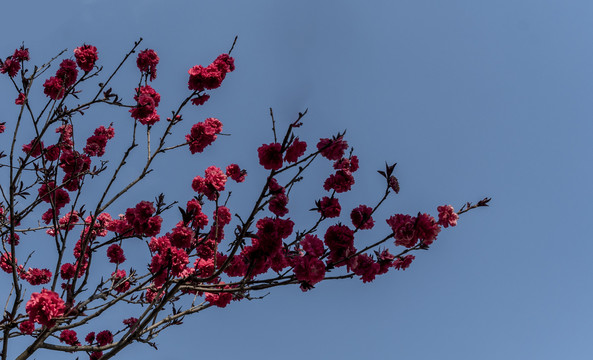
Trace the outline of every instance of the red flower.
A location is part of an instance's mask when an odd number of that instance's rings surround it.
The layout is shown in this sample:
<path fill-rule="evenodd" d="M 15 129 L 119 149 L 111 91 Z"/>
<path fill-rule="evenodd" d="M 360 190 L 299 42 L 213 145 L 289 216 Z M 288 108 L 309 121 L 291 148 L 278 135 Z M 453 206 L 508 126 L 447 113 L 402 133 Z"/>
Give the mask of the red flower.
<path fill-rule="evenodd" d="M 269 203 L 269 210 L 277 216 L 280 217 L 284 216 L 290 211 L 286 208 L 289 199 L 288 198 L 284 193 L 280 193 L 274 196 L 273 196 Z"/>
<path fill-rule="evenodd" d="M 339 170 L 334 174 L 330 175 L 330 177 L 325 180 L 324 185 L 324 189 L 327 191 L 334 190 L 338 193 L 342 193 L 345 192 L 350 191 L 352 186 L 355 182 L 354 178 L 350 171 Z"/>
<path fill-rule="evenodd" d="M 297 162 L 299 157 L 303 155 L 305 153 L 307 146 L 306 142 L 299 141 L 299 137 L 295 138 L 293 142 L 288 148 L 286 152 L 284 160 L 290 163 Z"/>
<path fill-rule="evenodd" d="M 326 158 L 330 160 L 338 160 L 343 157 L 345 151 L 348 147 L 347 142 L 341 137 L 334 139 L 326 139 L 328 138 L 321 139 L 317 145 L 317 149 L 320 150 L 321 155 Z"/>
<path fill-rule="evenodd" d="M 312 286 L 319 282 L 323 280 L 325 276 L 325 265 L 322 261 L 315 257 L 309 255 L 305 255 L 296 259 L 294 267 L 294 273 L 297 280 L 306 282 L 310 286 Z M 301 287 L 304 292 L 309 287 Z"/>
<path fill-rule="evenodd" d="M 133 99 L 137 101 L 137 106 L 129 110 L 132 117 L 140 121 L 144 125 L 152 125 L 161 119 L 156 112 L 156 107 L 158 107 L 160 100 L 160 94 L 155 91 L 151 86 L 147 85 L 136 89 L 136 94 Z"/>
<path fill-rule="evenodd" d="M 233 180 L 239 183 L 244 181 L 247 173 L 246 170 L 242 170 L 237 164 L 231 164 L 226 167 L 226 175 L 232 179 Z"/>
<path fill-rule="evenodd" d="M 351 211 L 351 219 L 354 226 L 362 230 L 369 229 L 373 228 L 374 224 L 374 221 L 371 216 L 372 208 L 365 205 L 361 205 Z"/>
<path fill-rule="evenodd" d="M 169 238 L 170 238 L 170 243 L 174 246 L 180 248 L 189 248 L 191 245 L 194 236 L 194 232 L 190 228 L 183 226 L 178 225 L 174 228 L 172 233 Z"/>
<path fill-rule="evenodd" d="M 39 196 L 41 200 L 47 203 L 53 203 L 56 208 L 60 209 L 70 202 L 69 194 L 64 190 L 56 187 L 54 182 L 50 182 L 46 184 L 42 184 L 38 191 Z"/>
<path fill-rule="evenodd" d="M 330 198 L 326 196 L 322 198 L 318 205 L 318 210 L 322 216 L 329 218 L 339 217 L 341 211 L 341 207 L 337 198 Z"/>
<path fill-rule="evenodd" d="M 113 343 L 113 337 L 112 333 L 108 330 L 106 330 L 99 332 L 96 336 L 96 340 L 100 347 L 101 346 L 102 346 Z"/>
<path fill-rule="evenodd" d="M 37 157 L 37 156 L 41 155 L 44 146 L 43 142 L 38 140 L 39 139 L 35 138 L 28 144 L 24 145 L 23 144 L 22 151 L 28 154 L 33 157 Z"/>
<path fill-rule="evenodd" d="M 407 256 L 397 258 L 394 262 L 393 267 L 397 270 L 404 270 L 409 267 L 412 262 L 415 258 L 415 256 L 413 255 L 405 255 Z"/>
<path fill-rule="evenodd" d="M 219 293 L 205 293 L 205 300 L 214 305 L 218 307 L 224 308 L 225 307 L 231 302 L 233 298 L 233 294 L 229 292 L 221 292 Z M 219 284 L 224 285 L 223 281 Z M 225 289 L 230 287 L 227 286 L 223 287 L 225 288 Z"/>
<path fill-rule="evenodd" d="M 29 268 L 30 269 L 26 272 L 21 273 L 21 277 L 28 281 L 32 285 L 48 284 L 51 280 L 52 274 L 49 269 L 45 269 Z"/>
<path fill-rule="evenodd" d="M 433 217 L 429 215 L 424 213 L 417 216 L 416 224 L 417 236 L 422 240 L 425 245 L 430 245 L 435 240 L 437 236 L 440 231 L 440 228 Z"/>
<path fill-rule="evenodd" d="M 89 45 L 84 44 L 83 46 L 74 49 L 74 53 L 77 65 L 84 71 L 88 72 L 92 70 L 95 64 L 98 59 L 97 49 L 95 46 Z"/>
<path fill-rule="evenodd" d="M 1 269 L 7 273 L 12 273 L 12 257 L 11 253 L 6 252 L 8 253 L 1 254 L 3 255 L 0 258 L 0 269 Z M 16 263 L 16 258 L 15 260 L 15 265 Z"/>
<path fill-rule="evenodd" d="M 20 105 L 24 104 L 26 98 L 24 93 L 19 93 L 19 94 L 16 100 L 15 98 L 15 103 L 16 105 Z"/>
<path fill-rule="evenodd" d="M 307 234 L 304 238 L 300 243 L 300 246 L 310 255 L 315 257 L 319 257 L 323 255 L 324 249 L 323 242 L 315 235 Z"/>
<path fill-rule="evenodd" d="M 221 133 L 222 129 L 222 123 L 218 119 L 214 118 L 207 118 L 204 122 L 200 122 L 193 125 L 189 134 L 184 137 L 189 144 L 189 148 L 191 153 L 201 152 L 208 146 L 214 142 L 217 138 L 217 134 Z"/>
<path fill-rule="evenodd" d="M 60 271 L 60 275 L 62 279 L 67 280 L 73 278 L 76 270 L 74 265 L 70 263 L 65 263 L 61 266 Z"/>
<path fill-rule="evenodd" d="M 83 149 L 86 154 L 90 156 L 96 156 L 100 157 L 104 155 L 106 146 L 108 140 L 114 138 L 114 129 L 110 126 L 106 129 L 103 125 L 98 128 L 94 130 L 94 135 L 88 138 L 87 141 L 86 147 Z"/>
<path fill-rule="evenodd" d="M 27 321 L 23 321 L 19 326 L 19 330 L 24 334 L 26 334 L 28 335 L 33 333 L 34 329 L 34 322 L 29 320 L 25 320 Z"/>
<path fill-rule="evenodd" d="M 135 208 L 128 208 L 125 215 L 125 218 L 128 224 L 133 227 L 135 233 L 139 235 L 150 236 L 156 236 L 160 231 L 162 220 L 161 216 L 153 216 L 155 209 L 152 202 L 142 201 L 137 204 Z"/>
<path fill-rule="evenodd" d="M 137 66 L 141 72 L 145 73 L 150 74 L 150 82 L 156 78 L 156 66 L 159 62 L 159 58 L 157 54 L 153 49 L 147 49 L 142 51 L 138 54 L 137 61 Z"/>
<path fill-rule="evenodd" d="M 19 61 L 9 56 L 4 62 L 0 68 L 0 73 L 8 73 L 9 76 L 12 77 L 16 76 L 21 67 L 21 65 Z"/>
<path fill-rule="evenodd" d="M 415 226 L 416 218 L 409 215 L 397 214 L 393 216 L 386 220 L 387 224 L 391 227 L 394 234 L 395 241 L 395 245 L 400 246 L 404 246 L 410 248 L 416 245 L 418 237 Z"/>
<path fill-rule="evenodd" d="M 28 49 L 21 46 L 21 48 L 20 49 L 16 49 L 12 57 L 14 59 L 17 61 L 26 61 L 30 60 L 29 56 L 29 52 Z"/>
<path fill-rule="evenodd" d="M 60 67 L 56 73 L 56 78 L 61 79 L 61 84 L 64 88 L 68 88 L 72 86 L 76 82 L 78 71 L 76 67 L 76 63 L 72 60 L 68 59 L 64 59 L 60 65 Z"/>
<path fill-rule="evenodd" d="M 227 177 L 218 167 L 214 166 L 209 166 L 205 171 L 205 178 L 198 176 L 195 177 L 192 182 L 192 186 L 193 190 L 199 193 L 206 195 L 208 199 L 213 200 L 217 199 L 219 192 L 224 190 Z"/>
<path fill-rule="evenodd" d="M 108 256 L 110 260 L 108 261 L 111 263 L 120 264 L 124 262 L 125 262 L 126 258 L 125 258 L 123 249 L 117 244 L 112 244 L 107 250 L 107 256 Z"/>
<path fill-rule="evenodd" d="M 446 205 L 442 206 L 438 206 L 437 211 L 438 209 L 439 217 L 438 224 L 446 228 L 449 226 L 456 226 L 459 217 L 457 213 L 455 213 L 454 208 L 450 205 Z"/>
<path fill-rule="evenodd" d="M 369 255 L 365 254 L 361 254 L 354 257 L 348 261 L 348 266 L 355 274 L 360 276 L 364 283 L 373 281 L 380 268 L 379 264 L 374 261 Z"/>
<path fill-rule="evenodd" d="M 258 149 L 259 162 L 265 169 L 270 170 L 277 170 L 281 168 L 283 163 L 283 159 L 281 149 L 281 144 L 277 143 L 266 144 L 262 145 Z"/>
<path fill-rule="evenodd" d="M 113 282 L 114 285 L 119 284 L 118 286 L 113 289 L 119 293 L 125 292 L 129 290 L 130 286 L 130 282 L 128 281 L 122 282 L 122 280 L 126 278 L 127 275 L 125 270 L 120 269 L 116 271 L 111 274 Z"/>
<path fill-rule="evenodd" d="M 210 96 L 206 94 L 202 94 L 204 95 L 199 95 L 199 96 L 192 99 L 191 102 L 194 105 L 198 106 L 202 105 L 207 101 L 209 100 Z"/>
<path fill-rule="evenodd" d="M 81 345 L 77 338 L 77 334 L 74 330 L 64 329 L 60 334 L 59 340 L 69 345 L 74 346 L 79 346 Z"/>
<path fill-rule="evenodd" d="M 41 293 L 32 293 L 30 300 L 26 303 L 26 311 L 30 319 L 31 320 L 47 327 L 52 327 L 55 323 L 55 318 L 63 315 L 65 308 L 64 302 L 57 293 L 44 289 L 43 288 Z"/>

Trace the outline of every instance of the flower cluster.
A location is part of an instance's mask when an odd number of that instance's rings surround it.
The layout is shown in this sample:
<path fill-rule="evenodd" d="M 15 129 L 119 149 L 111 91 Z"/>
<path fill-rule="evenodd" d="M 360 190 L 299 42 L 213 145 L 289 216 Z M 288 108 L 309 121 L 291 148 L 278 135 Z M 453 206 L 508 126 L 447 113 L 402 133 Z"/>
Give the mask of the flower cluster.
<path fill-rule="evenodd" d="M 160 120 L 160 116 L 157 114 L 156 109 L 160 102 L 160 94 L 149 85 L 146 85 L 136 89 L 136 94 L 133 99 L 137 102 L 136 106 L 129 110 L 133 118 L 138 120 L 142 125 L 153 125 Z"/>
<path fill-rule="evenodd" d="M 142 51 L 138 54 L 137 61 L 137 66 L 141 72 L 148 74 L 151 82 L 156 78 L 156 66 L 159 62 L 159 58 L 157 54 L 154 50 L 150 49 L 145 49 L 147 50 Z"/>
<path fill-rule="evenodd" d="M 101 126 L 94 130 L 94 135 L 88 138 L 86 146 L 83 150 L 88 156 L 95 156 L 102 157 L 105 153 L 105 149 L 108 140 L 112 139 L 114 136 L 114 130 L 110 125 L 107 129 L 103 126 Z"/>
<path fill-rule="evenodd" d="M 155 209 L 152 202 L 142 201 L 133 208 L 128 208 L 125 215 L 126 222 L 133 228 L 135 234 L 146 236 L 155 236 L 160 232 L 162 219 L 159 215 L 153 216 Z"/>
<path fill-rule="evenodd" d="M 27 48 L 21 47 L 20 49 L 16 49 L 13 55 L 6 58 L 4 62 L 0 61 L 0 73 L 7 74 L 11 77 L 15 77 L 18 72 L 21 68 L 21 62 L 28 61 L 29 59 L 29 53 Z"/>
<path fill-rule="evenodd" d="M 64 302 L 57 293 L 46 289 L 42 289 L 41 293 L 32 293 L 30 299 L 26 305 L 26 311 L 30 320 L 47 327 L 52 327 L 55 323 L 55 318 L 62 316 L 65 310 L 65 306 Z"/>
<path fill-rule="evenodd" d="M 234 71 L 235 67 L 233 58 L 226 54 L 220 54 L 215 60 L 215 61 L 206 67 L 199 65 L 193 66 L 188 72 L 189 74 L 188 89 L 200 92 L 206 89 L 214 89 L 219 88 L 227 73 Z"/>
<path fill-rule="evenodd" d="M 217 118 L 207 118 L 204 122 L 200 122 L 193 125 L 190 131 L 191 132 L 184 137 L 189 145 L 189 150 L 193 155 L 197 152 L 201 153 L 208 146 L 214 142 L 217 138 L 217 134 L 221 133 L 222 129 L 222 124 Z"/>
<path fill-rule="evenodd" d="M 197 176 L 192 180 L 192 189 L 197 192 L 206 196 L 210 200 L 216 200 L 218 197 L 220 192 L 224 190 L 227 179 L 227 175 L 222 172 L 221 169 L 215 166 L 209 166 L 205 171 L 205 177 Z"/>
<path fill-rule="evenodd" d="M 44 94 L 54 100 L 59 100 L 63 98 L 68 88 L 75 84 L 78 76 L 78 71 L 76 67 L 76 63 L 72 60 L 68 59 L 64 59 L 61 63 L 59 68 L 57 71 L 55 76 L 51 77 L 43 83 L 44 89 Z"/>
<path fill-rule="evenodd" d="M 409 215 L 397 214 L 386 220 L 387 224 L 391 227 L 394 233 L 395 243 L 396 245 L 410 248 L 415 246 L 419 239 L 425 245 L 431 245 L 440 231 L 440 227 L 433 217 L 425 213 L 421 213 L 416 218 Z"/>
<path fill-rule="evenodd" d="M 84 45 L 75 49 L 74 48 L 74 53 L 77 65 L 82 70 L 86 72 L 90 72 L 93 68 L 98 58 L 97 48 L 93 45 Z"/>

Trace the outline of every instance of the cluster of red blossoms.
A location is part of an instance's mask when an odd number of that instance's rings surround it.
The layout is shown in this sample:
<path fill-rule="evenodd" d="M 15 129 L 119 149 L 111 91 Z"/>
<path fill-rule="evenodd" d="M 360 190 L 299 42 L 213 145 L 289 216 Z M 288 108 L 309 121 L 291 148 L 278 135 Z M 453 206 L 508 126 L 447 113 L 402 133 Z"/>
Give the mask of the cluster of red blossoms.
<path fill-rule="evenodd" d="M 84 45 L 81 47 L 77 47 L 74 51 L 76 62 L 69 59 L 64 59 L 61 63 L 55 75 L 44 82 L 44 93 L 53 100 L 58 100 L 63 98 L 69 88 L 76 83 L 78 75 L 77 65 L 83 71 L 88 72 L 92 70 L 98 58 L 97 50 L 94 46 Z"/>
<path fill-rule="evenodd" d="M 303 291 L 310 290 L 336 268 L 346 269 L 348 276 L 357 275 L 365 284 L 391 269 L 406 270 L 415 258 L 408 251 L 426 248 L 435 241 L 442 227 L 455 226 L 459 216 L 450 205 L 438 206 L 438 220 L 426 213 L 415 215 L 396 214 L 385 220 L 393 232 L 382 241 L 393 236 L 395 245 L 406 248 L 397 256 L 386 249 L 368 253 L 371 247 L 357 249 L 355 239 L 357 232 L 374 228 L 376 207 L 360 204 L 344 214 L 350 218 L 347 223 L 332 223 L 320 231 L 322 221 L 343 215 L 339 195 L 351 190 L 360 162 L 341 135 L 320 139 L 312 153 L 306 156 L 307 144 L 291 132 L 302 124 L 292 123 L 283 141 L 261 145 L 257 150 L 260 166 L 270 171 L 256 210 L 245 223 L 236 227 L 237 245 L 227 255 L 221 251 L 226 230 L 233 217 L 230 209 L 219 203 L 229 178 L 238 183 L 245 181 L 246 171 L 235 163 L 223 168 L 210 166 L 192 180 L 191 187 L 198 194 L 180 208 L 182 219 L 163 235 L 161 214 L 168 207 L 143 200 L 114 219 L 107 213 L 84 216 L 73 209 L 59 219 L 60 210 L 70 203 L 70 192 L 80 190 L 86 175 L 90 173 L 92 158 L 104 156 L 108 141 L 116 135 L 112 127 L 99 126 L 87 140 L 81 152 L 74 150 L 73 126 L 65 120 L 55 131 L 59 136 L 58 142 L 46 147 L 39 137 L 22 147 L 28 161 L 36 162 L 57 172 L 41 177 L 37 200 L 52 205 L 42 216 L 49 235 L 61 240 L 77 226 L 81 231 L 72 253 L 75 258 L 70 262 L 59 262 L 59 274 L 67 303 L 56 292 L 45 289 L 33 293 L 26 305 L 27 319 L 18 325 L 22 334 L 33 334 L 36 324 L 52 328 L 63 317 L 77 311 L 72 295 L 77 279 L 89 274 L 92 255 L 106 244 L 103 259 L 114 265 L 109 278 L 111 286 L 106 289 L 111 295 L 149 304 L 161 298 L 170 300 L 169 281 L 179 281 L 181 292 L 201 296 L 211 305 L 223 307 L 245 296 L 244 287 L 248 281 L 272 271 L 288 283 L 299 283 Z M 327 193 L 314 203 L 319 220 L 310 230 L 295 232 L 295 224 L 289 217 L 289 194 L 298 177 L 281 186 L 279 176 L 292 168 L 304 168 L 318 155 L 329 160 L 332 169 L 322 186 Z M 56 74 L 43 84 L 45 95 L 58 101 L 74 91 L 77 81 L 86 80 L 98 60 L 97 49 L 89 44 L 74 49 L 74 59 L 62 59 Z M 141 73 L 141 84 L 135 89 L 134 104 L 129 111 L 132 118 L 150 127 L 160 120 L 157 110 L 162 96 L 147 83 L 156 79 L 159 58 L 155 50 L 147 49 L 138 54 L 136 64 Z M 223 53 L 207 66 L 196 65 L 189 70 L 188 88 L 193 91 L 183 104 L 203 105 L 210 97 L 204 91 L 218 88 L 228 73 L 235 69 L 234 59 Z M 127 260 L 124 250 L 127 238 L 146 238 L 150 257 L 148 268 L 150 281 L 141 285 L 135 271 L 120 269 Z M 222 122 L 214 117 L 192 125 L 184 141 L 192 154 L 204 152 L 222 132 Z M 30 268 L 17 264 L 15 252 L 0 253 L 0 269 L 7 273 L 14 273 L 33 286 L 48 284 L 53 279 L 50 269 Z M 28 49 L 20 48 L 0 64 L 0 72 L 14 77 L 29 58 Z M 105 331 L 87 333 L 83 341 L 92 346 L 107 346 L 122 332 Z M 382 174 L 387 181 L 385 197 L 391 191 L 399 193 L 399 184 L 391 166 Z M 77 332 L 65 328 L 59 335 L 59 341 L 70 346 L 81 346 Z M 130 318 L 123 320 L 124 332 L 137 326 L 138 319 Z M 3 236 L 2 242 L 18 245 L 19 239 L 17 234 Z M 215 207 L 211 219 L 203 212 L 206 199 Z M 21 105 L 27 103 L 27 95 L 21 92 L 14 103 Z M 169 121 L 172 126 L 182 119 L 176 112 Z M 105 242 L 97 241 L 97 237 L 104 237 L 113 232 L 113 238 Z M 104 354 L 99 351 L 89 354 L 91 359 L 98 359 Z M 8 219 L 0 206 L 0 222 Z M 55 175 L 60 171 L 65 173 L 61 183 Z M 225 277 L 242 279 L 223 282 Z M 142 296 L 134 297 L 141 287 Z M 85 71 L 81 79 L 78 70 Z M 104 97 L 109 100 L 109 90 Z M 255 284 L 267 284 L 265 280 Z"/>
<path fill-rule="evenodd" d="M 21 68 L 21 63 L 29 60 L 29 52 L 27 48 L 21 47 L 20 49 L 16 49 L 13 55 L 6 58 L 4 62 L 0 61 L 0 73 L 7 74 L 11 77 L 15 77 L 18 72 Z"/>

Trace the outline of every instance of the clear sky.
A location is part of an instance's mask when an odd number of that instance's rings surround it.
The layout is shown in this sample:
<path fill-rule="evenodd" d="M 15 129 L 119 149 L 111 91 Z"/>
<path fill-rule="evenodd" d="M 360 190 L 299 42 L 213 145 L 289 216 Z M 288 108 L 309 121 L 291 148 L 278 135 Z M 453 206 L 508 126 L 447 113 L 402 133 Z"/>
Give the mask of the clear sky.
<path fill-rule="evenodd" d="M 181 151 L 159 164 L 163 172 L 155 175 L 125 203 L 114 204 L 113 213 L 123 212 L 132 201 L 149 200 L 163 190 L 176 200 L 188 197 L 190 180 L 208 166 L 237 162 L 249 170 L 247 185 L 234 187 L 231 210 L 244 211 L 263 174 L 257 163 L 256 148 L 272 141 L 268 107 L 273 107 L 279 126 L 286 126 L 300 110 L 309 109 L 301 135 L 312 142 L 347 128 L 347 138 L 362 162 L 353 192 L 342 206 L 374 203 L 381 192 L 381 178 L 375 173 L 387 162 L 396 162 L 402 192 L 390 200 L 377 218 L 377 236 L 388 229 L 383 219 L 395 213 L 429 212 L 436 216 L 436 206 L 450 203 L 458 208 L 465 202 L 492 196 L 491 206 L 464 214 L 456 228 L 444 230 L 428 252 L 418 253 L 410 269 L 381 276 L 368 285 L 356 280 L 319 284 L 314 290 L 304 294 L 296 287 L 276 288 L 264 300 L 236 302 L 224 309 L 209 309 L 158 337 L 159 352 L 138 344 L 121 353 L 123 359 L 382 359 L 588 359 L 592 357 L 593 312 L 591 219 L 593 136 L 593 3 L 589 1 L 372 1 L 154 1 L 77 0 L 73 1 L 13 1 L 2 5 L 0 55 L 4 58 L 24 41 L 35 64 L 41 64 L 64 48 L 72 49 L 85 43 L 97 46 L 101 65 L 111 69 L 139 37 L 145 38 L 141 48 L 155 48 L 161 59 L 154 87 L 162 93 L 161 117 L 187 94 L 187 69 L 196 64 L 208 65 L 219 53 L 227 52 L 236 34 L 240 37 L 233 53 L 237 67 L 203 108 L 188 110 L 186 127 L 209 116 L 221 119 L 228 134 L 198 158 Z M 310 208 L 315 197 L 323 194 L 320 183 L 328 174 L 326 163 L 310 174 L 312 181 L 303 185 L 295 206 Z M 120 95 L 130 99 L 138 73 L 131 61 L 118 81 Z M 5 76 L 1 78 L 3 121 L 11 122 L 15 97 Z M 89 114 L 93 127 L 112 122 L 117 125 L 133 120 L 125 113 L 104 115 L 100 111 Z M 76 358 L 45 352 L 38 359 Z"/>

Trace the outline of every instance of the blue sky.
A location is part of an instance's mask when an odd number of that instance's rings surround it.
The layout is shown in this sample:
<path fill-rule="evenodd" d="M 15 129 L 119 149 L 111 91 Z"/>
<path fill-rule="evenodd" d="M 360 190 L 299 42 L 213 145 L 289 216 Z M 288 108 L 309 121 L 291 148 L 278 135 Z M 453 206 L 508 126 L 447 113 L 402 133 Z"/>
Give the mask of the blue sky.
<path fill-rule="evenodd" d="M 154 48 L 162 59 L 154 86 L 162 95 L 162 116 L 187 93 L 187 70 L 195 64 L 208 64 L 219 54 L 228 50 L 236 34 L 240 37 L 233 53 L 237 67 L 202 109 L 188 109 L 184 127 L 208 117 L 220 118 L 229 137 L 222 138 L 199 158 L 181 151 L 159 164 L 162 174 L 152 177 L 124 202 L 114 204 L 113 213 L 124 212 L 129 203 L 166 191 L 176 201 L 188 197 L 191 179 L 209 165 L 223 166 L 234 160 L 250 171 L 247 185 L 235 187 L 229 208 L 243 213 L 264 174 L 257 164 L 256 148 L 272 141 L 268 109 L 273 106 L 278 126 L 287 125 L 300 110 L 310 109 L 300 136 L 312 142 L 347 128 L 347 138 L 362 162 L 353 192 L 344 199 L 343 207 L 375 203 L 382 185 L 376 170 L 393 161 L 403 190 L 388 202 L 377 217 L 377 225 L 387 231 L 384 219 L 395 213 L 430 212 L 436 216 L 436 207 L 449 202 L 457 208 L 465 202 L 492 196 L 491 206 L 464 214 L 455 229 L 443 231 L 429 252 L 418 253 L 410 270 L 386 274 L 369 285 L 356 280 L 319 284 L 315 290 L 303 294 L 297 287 L 276 288 L 263 300 L 232 303 L 228 308 L 206 310 L 158 338 L 159 352 L 140 344 L 123 351 L 121 358 L 168 359 L 209 358 L 282 359 L 395 359 L 584 359 L 593 356 L 590 335 L 593 331 L 591 243 L 592 189 L 593 82 L 592 3 L 587 1 L 374 1 L 298 1 L 85 1 L 5 3 L 0 28 L 0 56 L 7 56 L 24 41 L 31 51 L 32 63 L 40 64 L 67 46 L 69 51 L 85 42 L 97 46 L 101 64 L 111 69 L 139 37 L 145 38 L 141 48 Z M 294 208 L 310 208 L 310 202 L 323 194 L 320 183 L 330 172 L 322 162 L 302 186 Z M 125 113 L 105 113 L 89 112 L 89 128 L 112 122 L 122 127 L 132 119 Z M 120 95 L 130 98 L 138 75 L 130 62 L 117 82 Z M 6 122 L 10 122 L 15 95 L 5 78 L 0 85 Z M 42 359 L 64 358 L 61 354 L 39 353 Z"/>

